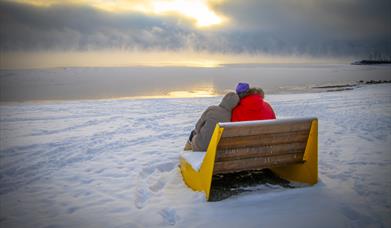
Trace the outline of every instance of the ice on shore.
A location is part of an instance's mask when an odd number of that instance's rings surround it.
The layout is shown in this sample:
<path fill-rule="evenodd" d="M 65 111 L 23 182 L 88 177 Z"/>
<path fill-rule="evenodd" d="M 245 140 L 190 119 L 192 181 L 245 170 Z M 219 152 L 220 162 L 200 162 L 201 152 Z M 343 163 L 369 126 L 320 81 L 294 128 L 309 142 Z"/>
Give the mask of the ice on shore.
<path fill-rule="evenodd" d="M 312 187 L 252 192 L 238 195 L 219 202 L 207 203 L 202 193 L 192 191 L 183 183 L 178 166 L 178 159 L 185 142 L 196 121 L 207 106 L 218 104 L 222 97 L 182 99 L 72 101 L 62 102 L 0 104 L 0 227 L 390 227 L 391 197 L 391 84 L 364 86 L 348 91 L 320 93 L 268 95 L 267 98 L 280 118 L 314 116 L 319 118 L 319 183 Z"/>

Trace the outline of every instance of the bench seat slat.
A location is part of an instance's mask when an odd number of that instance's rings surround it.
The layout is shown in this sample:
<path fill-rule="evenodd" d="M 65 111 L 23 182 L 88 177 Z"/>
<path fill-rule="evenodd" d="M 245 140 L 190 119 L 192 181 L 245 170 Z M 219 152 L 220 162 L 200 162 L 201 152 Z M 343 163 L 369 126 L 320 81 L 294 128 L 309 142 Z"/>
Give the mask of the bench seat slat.
<path fill-rule="evenodd" d="M 308 137 L 309 131 L 305 130 L 306 131 L 298 131 L 288 132 L 269 134 L 264 134 L 244 136 L 233 137 L 229 137 L 221 138 L 217 149 L 237 148 L 250 147 L 269 145 L 281 144 L 290 143 L 299 143 L 306 142 Z"/>
<path fill-rule="evenodd" d="M 311 125 L 311 121 L 300 121 L 272 124 L 268 124 L 267 120 L 261 126 L 261 120 L 259 124 L 254 121 L 254 125 L 235 125 L 233 124 L 225 126 L 222 138 L 228 137 L 247 136 L 253 135 L 279 133 L 283 132 L 302 131 L 309 131 Z"/>
<path fill-rule="evenodd" d="M 284 166 L 288 164 L 293 164 L 302 162 L 303 156 L 304 153 L 295 153 L 291 154 L 280 155 L 267 157 L 262 157 L 243 159 L 235 160 L 231 161 L 215 162 L 214 169 L 214 174 L 219 174 L 235 172 L 243 171 L 248 170 L 259 170 L 265 168 Z"/>
<path fill-rule="evenodd" d="M 306 144 L 304 141 L 299 143 L 290 143 L 284 144 L 270 145 L 259 147 L 248 147 L 240 148 L 218 149 L 216 156 L 216 160 L 217 162 L 221 161 L 225 161 L 239 159 L 255 157 L 259 157 L 274 156 L 283 154 L 287 154 L 300 152 L 304 152 Z"/>

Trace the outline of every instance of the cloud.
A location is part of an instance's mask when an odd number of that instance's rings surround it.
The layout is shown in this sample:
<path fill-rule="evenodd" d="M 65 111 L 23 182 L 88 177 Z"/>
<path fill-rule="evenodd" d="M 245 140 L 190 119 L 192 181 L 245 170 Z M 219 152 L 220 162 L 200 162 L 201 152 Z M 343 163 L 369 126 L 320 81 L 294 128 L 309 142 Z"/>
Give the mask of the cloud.
<path fill-rule="evenodd" d="M 232 24 L 229 32 L 232 34 L 230 43 L 239 44 L 238 40 L 242 40 L 242 49 L 284 52 L 306 52 L 312 54 L 324 53 L 337 54 L 360 54 L 372 51 L 386 51 L 389 55 L 391 51 L 391 1 L 383 0 L 366 1 L 362 0 L 330 0 L 326 1 L 304 0 L 291 1 L 279 0 L 268 0 L 258 1 L 254 0 L 238 1 L 230 0 L 217 9 L 231 18 Z"/>
<path fill-rule="evenodd" d="M 112 49 L 129 51 L 156 50 L 168 51 L 187 50 L 223 53 L 236 53 L 292 55 L 333 56 L 365 56 L 372 53 L 378 53 L 391 56 L 391 3 L 386 0 L 375 0 L 371 1 L 359 0 L 332 0 L 326 1 L 304 0 L 291 1 L 279 0 L 248 0 L 238 1 L 230 0 L 209 5 L 218 15 L 223 15 L 230 21 L 224 26 L 207 29 L 200 29 L 194 26 L 190 19 L 173 14 L 159 15 L 133 11 L 113 13 L 84 5 L 67 4 L 63 5 L 56 4 L 45 7 L 38 7 L 31 5 L 8 2 L 0 2 L 0 48 L 2 52 L 25 51 L 87 51 L 108 50 Z"/>
<path fill-rule="evenodd" d="M 111 13 L 98 10 L 87 6 L 67 5 L 56 5 L 48 7 L 36 7 L 28 5 L 8 3 L 2 2 L 0 6 L 1 10 L 1 28 L 0 35 L 1 47 L 2 51 L 15 50 L 90 50 L 113 48 L 118 49 L 170 49 L 183 48 L 186 43 L 187 36 L 192 36 L 192 31 L 183 26 L 178 26 L 178 22 L 169 17 L 165 18 L 159 18 L 155 16 L 149 16 L 139 13 Z"/>

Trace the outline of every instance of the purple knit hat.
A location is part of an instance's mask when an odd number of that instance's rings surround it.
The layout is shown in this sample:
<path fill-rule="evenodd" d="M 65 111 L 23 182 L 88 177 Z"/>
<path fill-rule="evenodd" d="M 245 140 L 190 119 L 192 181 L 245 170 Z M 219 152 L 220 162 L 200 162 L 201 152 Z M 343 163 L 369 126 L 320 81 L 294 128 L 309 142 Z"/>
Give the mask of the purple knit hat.
<path fill-rule="evenodd" d="M 236 87 L 236 93 L 238 94 L 247 92 L 249 89 L 249 84 L 247 83 L 238 83 Z"/>

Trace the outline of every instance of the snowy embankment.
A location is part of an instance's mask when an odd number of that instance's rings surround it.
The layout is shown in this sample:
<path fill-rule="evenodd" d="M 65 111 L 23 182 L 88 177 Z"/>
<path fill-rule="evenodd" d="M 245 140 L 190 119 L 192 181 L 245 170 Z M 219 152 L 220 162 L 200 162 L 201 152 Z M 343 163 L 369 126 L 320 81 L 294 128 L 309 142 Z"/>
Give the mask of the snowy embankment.
<path fill-rule="evenodd" d="M 286 189 L 273 186 L 260 186 L 258 191 L 237 195 L 222 201 L 210 203 L 206 202 L 202 193 L 192 191 L 183 183 L 178 167 L 178 157 L 191 129 L 205 108 L 220 101 L 221 97 L 185 99 L 115 100 L 6 104 L 0 106 L 1 115 L 0 130 L 1 135 L 0 154 L 0 227 L 159 227 L 163 226 L 192 227 L 390 227 L 391 197 L 391 85 L 367 85 L 350 91 L 288 95 L 271 95 L 267 97 L 279 117 L 317 116 L 319 120 L 319 183 L 313 187 Z"/>

